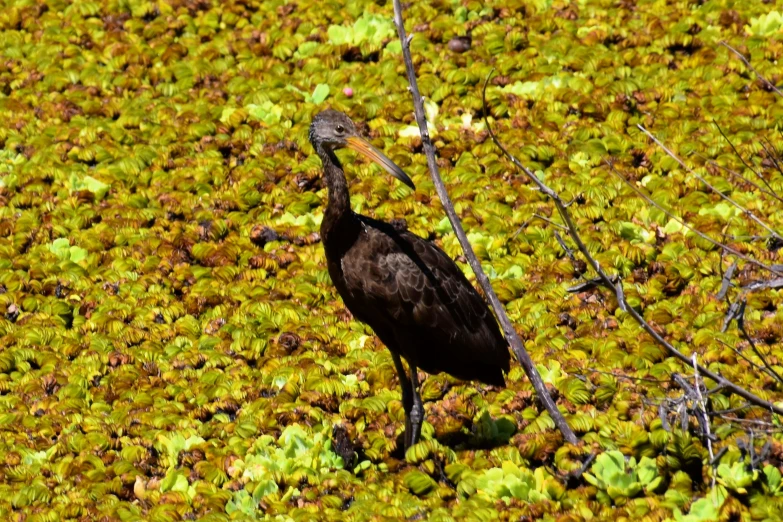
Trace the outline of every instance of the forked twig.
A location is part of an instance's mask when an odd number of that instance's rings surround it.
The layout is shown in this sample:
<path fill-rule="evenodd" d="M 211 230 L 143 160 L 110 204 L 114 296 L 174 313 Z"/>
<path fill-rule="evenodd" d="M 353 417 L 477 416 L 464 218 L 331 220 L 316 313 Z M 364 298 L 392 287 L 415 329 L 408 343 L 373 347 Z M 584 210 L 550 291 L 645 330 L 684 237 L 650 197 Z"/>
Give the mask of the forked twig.
<path fill-rule="evenodd" d="M 698 236 L 744 260 L 779 276 L 783 276 L 783 272 L 777 270 L 772 266 L 766 264 L 749 257 L 734 249 L 720 242 L 713 239 L 707 235 L 691 226 L 656 202 L 637 187 L 632 184 L 616 170 L 611 162 L 605 159 L 605 161 L 615 175 L 618 177 L 628 186 L 649 203 L 663 212 L 669 217 Z"/>
<path fill-rule="evenodd" d="M 778 239 L 783 240 L 783 236 L 781 236 L 767 225 L 750 211 L 720 191 L 710 183 L 702 176 L 697 173 L 690 168 L 678 157 L 659 140 L 643 126 L 637 123 L 637 127 L 652 140 L 684 169 L 695 177 L 723 199 L 738 209 L 744 214 Z"/>
<path fill-rule="evenodd" d="M 770 191 L 774 193 L 774 191 L 767 181 L 763 177 L 759 172 L 754 169 L 751 165 L 747 163 L 743 157 L 736 148 L 732 142 L 717 123 L 718 122 L 713 121 L 719 132 L 728 143 L 736 155 L 745 166 L 747 168 L 757 176 L 767 187 Z"/>
<path fill-rule="evenodd" d="M 762 193 L 766 194 L 776 199 L 783 203 L 783 199 L 773 191 L 771 191 L 760 186 L 752 180 L 746 178 L 737 172 L 727 167 L 725 167 L 697 152 L 696 151 L 695 155 L 712 165 L 728 173 L 735 178 L 751 185 Z M 762 181 L 766 181 L 761 177 Z"/>
<path fill-rule="evenodd" d="M 604 286 L 613 289 L 620 308 L 624 307 L 628 314 L 659 344 L 666 349 L 668 353 L 690 366 L 692 362 L 689 357 L 682 353 L 667 341 L 632 307 L 628 303 L 625 297 L 621 282 L 615 284 L 610 277 L 600 266 L 596 259 L 592 256 L 581 238 L 570 214 L 559 195 L 544 183 L 507 150 L 495 135 L 488 121 L 488 111 L 486 103 L 486 89 L 493 70 L 485 81 L 483 89 L 482 99 L 484 111 L 484 121 L 489 134 L 495 144 L 514 165 L 527 175 L 530 180 L 546 195 L 553 201 L 564 222 L 568 228 L 569 235 L 591 267 L 601 279 Z M 704 367 L 697 364 L 698 372 L 717 383 L 716 388 L 724 388 L 754 404 L 767 410 L 783 415 L 783 409 Z M 399 0 L 394 0 L 396 5 Z"/>
<path fill-rule="evenodd" d="M 741 304 L 734 318 L 737 322 L 738 328 L 747 342 L 748 342 L 756 356 L 761 360 L 768 373 L 776 380 L 783 385 L 783 377 L 770 365 L 765 356 L 761 354 L 760 350 L 747 331 L 744 324 L 744 313 L 746 305 L 746 300 L 743 294 L 739 301 Z"/>
<path fill-rule="evenodd" d="M 778 160 L 777 153 L 774 148 L 771 142 L 765 137 L 761 137 L 760 143 L 765 152 L 767 156 L 772 162 L 778 172 L 783 175 L 783 168 L 780 164 Z M 770 145 L 768 150 L 767 145 Z M 767 143 L 765 146 L 765 140 Z"/>
<path fill-rule="evenodd" d="M 707 409 L 706 404 L 701 391 L 701 380 L 699 375 L 697 359 L 697 353 L 692 353 L 692 359 L 694 371 L 694 381 L 697 400 L 696 402 L 699 413 L 700 423 L 704 432 L 711 461 L 715 460 L 712 444 L 712 436 L 710 426 L 710 420 Z M 713 472 L 712 483 L 713 489 L 715 485 L 715 475 Z"/>

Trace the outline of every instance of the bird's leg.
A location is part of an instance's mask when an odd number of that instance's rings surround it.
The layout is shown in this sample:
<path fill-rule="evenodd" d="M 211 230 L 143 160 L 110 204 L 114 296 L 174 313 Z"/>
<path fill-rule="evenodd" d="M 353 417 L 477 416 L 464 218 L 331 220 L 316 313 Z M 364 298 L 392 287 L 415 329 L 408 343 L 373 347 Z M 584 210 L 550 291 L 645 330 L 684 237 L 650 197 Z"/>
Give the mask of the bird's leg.
<path fill-rule="evenodd" d="M 404 437 L 406 450 L 410 445 L 410 438 L 412 433 L 411 420 L 411 412 L 413 405 L 413 397 L 411 393 L 411 384 L 400 357 L 397 353 L 391 352 L 392 356 L 398 375 L 400 383 L 402 395 L 402 399 L 405 415 L 405 428 Z"/>
<path fill-rule="evenodd" d="M 424 417 L 424 410 L 423 405 L 418 388 L 419 387 L 417 369 L 415 365 L 409 363 L 411 374 L 411 380 L 412 407 L 410 415 L 411 421 L 411 427 L 410 444 L 406 447 L 409 447 L 417 443 L 420 439 L 422 424 Z"/>

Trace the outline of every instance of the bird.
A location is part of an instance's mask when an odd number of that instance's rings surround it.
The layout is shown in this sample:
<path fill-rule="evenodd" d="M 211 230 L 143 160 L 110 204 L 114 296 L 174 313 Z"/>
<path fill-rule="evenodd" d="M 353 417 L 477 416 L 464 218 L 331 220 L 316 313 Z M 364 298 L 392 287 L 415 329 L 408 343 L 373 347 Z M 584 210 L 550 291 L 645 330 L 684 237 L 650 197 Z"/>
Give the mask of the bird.
<path fill-rule="evenodd" d="M 329 275 L 345 305 L 355 318 L 369 326 L 391 353 L 400 383 L 405 417 L 404 445 L 406 450 L 419 441 L 424 417 L 424 408 L 419 392 L 418 368 L 432 375 L 445 372 L 457 378 L 502 387 L 510 364 L 508 346 L 489 307 L 453 260 L 435 244 L 400 227 L 355 212 L 351 209 L 347 178 L 335 151 L 342 148 L 352 149 L 378 164 L 395 178 L 415 191 L 415 184 L 400 167 L 360 135 L 353 121 L 344 113 L 327 108 L 314 116 L 309 131 L 309 140 L 323 164 L 323 179 L 327 188 L 328 198 L 320 230 Z M 406 361 L 410 371 L 405 370 L 402 359 Z"/>

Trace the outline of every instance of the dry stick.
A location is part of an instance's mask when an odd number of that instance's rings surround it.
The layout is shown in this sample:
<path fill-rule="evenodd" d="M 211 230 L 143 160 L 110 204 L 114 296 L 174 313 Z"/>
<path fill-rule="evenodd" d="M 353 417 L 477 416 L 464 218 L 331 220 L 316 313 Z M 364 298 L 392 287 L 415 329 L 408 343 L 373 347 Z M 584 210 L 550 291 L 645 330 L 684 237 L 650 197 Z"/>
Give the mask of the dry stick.
<path fill-rule="evenodd" d="M 700 376 L 698 370 L 697 355 L 694 351 L 692 355 L 692 361 L 694 370 L 695 390 L 698 398 L 697 403 L 703 417 L 704 428 L 706 432 L 706 439 L 711 462 L 714 461 L 714 456 L 712 444 L 712 436 L 710 428 L 710 421 L 707 410 L 705 401 L 701 392 Z M 712 473 L 712 487 L 715 488 L 715 473 Z"/>
<path fill-rule="evenodd" d="M 614 290 L 619 308 L 623 309 L 657 342 L 673 356 L 690 366 L 692 361 L 655 331 L 649 323 L 626 302 L 621 282 L 614 284 L 610 276 L 606 274 L 590 253 L 581 238 L 567 208 L 558 194 L 546 185 L 505 148 L 492 131 L 488 121 L 486 101 L 486 90 L 489 78 L 484 83 L 483 102 L 485 123 L 492 140 L 513 164 L 528 176 L 530 180 L 537 184 L 540 190 L 552 199 L 568 228 L 569 235 L 587 261 L 600 278 L 604 286 Z M 783 416 L 783 408 L 777 406 L 704 367 L 697 365 L 698 371 L 722 387 L 743 398 L 755 405 Z"/>
<path fill-rule="evenodd" d="M 478 281 L 491 304 L 504 331 L 507 340 L 531 382 L 540 400 L 567 442 L 576 444 L 578 439 L 551 397 L 531 358 L 526 351 L 503 308 L 469 242 L 449 197 L 445 186 L 440 176 L 435 154 L 435 149 L 429 136 L 422 98 L 418 88 L 415 72 L 410 52 L 410 37 L 406 37 L 400 0 L 394 0 L 394 21 L 397 28 L 414 104 L 414 110 L 431 176 L 442 204 L 467 259 Z"/>
<path fill-rule="evenodd" d="M 755 363 L 746 356 L 736 348 L 723 341 L 719 339 L 715 339 L 725 347 L 733 351 L 737 355 L 739 356 L 751 365 L 755 369 L 762 372 L 766 372 L 766 369 L 759 365 Z M 771 374 L 770 376 L 774 378 Z"/>
<path fill-rule="evenodd" d="M 711 416 L 715 416 L 719 417 L 726 414 L 739 412 L 744 410 L 751 406 L 747 403 L 738 407 L 721 410 L 714 410 L 707 413 Z"/>
<path fill-rule="evenodd" d="M 767 156 L 773 163 L 776 169 L 779 173 L 783 174 L 783 169 L 780 165 L 776 156 L 777 154 L 771 142 L 765 137 L 761 137 L 760 143 L 765 152 Z M 766 141 L 770 148 L 768 149 L 764 142 Z"/>
<path fill-rule="evenodd" d="M 758 224 L 778 239 L 783 240 L 783 236 L 781 236 L 773 230 L 751 212 L 735 201 L 731 198 L 725 195 L 700 175 L 685 165 L 686 164 L 661 142 L 641 124 L 636 124 L 638 128 L 649 137 L 671 157 L 680 164 L 680 166 L 703 183 L 722 198 L 743 212 L 747 216 Z"/>
<path fill-rule="evenodd" d="M 772 266 L 766 264 L 749 257 L 723 243 L 717 241 L 700 231 L 692 227 L 659 204 L 637 187 L 632 184 L 616 170 L 611 162 L 605 159 L 605 161 L 615 175 L 645 200 L 666 214 L 666 215 L 703 239 L 727 251 L 749 263 L 764 269 L 779 276 L 783 276 L 783 272 L 777 270 Z"/>
<path fill-rule="evenodd" d="M 585 369 L 589 372 L 601 374 L 614 377 L 614 378 L 623 379 L 634 381 L 639 381 L 650 382 L 660 384 L 664 384 L 670 382 L 670 379 L 665 380 L 646 377 L 637 377 L 619 374 L 616 374 L 611 372 L 603 371 L 590 367 Z"/>
<path fill-rule="evenodd" d="M 750 69 L 754 72 L 759 80 L 779 95 L 783 97 L 783 93 L 771 82 L 762 76 L 739 51 L 734 48 L 724 41 L 720 41 L 720 45 L 722 45 L 732 52 Z"/>
<path fill-rule="evenodd" d="M 537 217 L 542 220 L 553 226 L 562 230 L 567 230 L 567 227 L 564 226 L 555 222 L 548 218 L 542 215 L 538 214 L 534 214 L 535 217 Z"/>
<path fill-rule="evenodd" d="M 717 123 L 718 122 L 713 121 L 720 133 L 729 144 L 732 149 L 743 164 L 761 180 L 768 188 L 771 192 L 775 192 L 770 185 L 759 172 L 754 169 L 750 164 L 748 164 L 722 129 Z"/>
<path fill-rule="evenodd" d="M 731 280 L 736 269 L 738 265 L 736 261 L 734 261 L 722 278 L 721 288 L 716 296 L 717 299 L 722 300 L 726 295 L 729 289 L 732 285 Z M 721 260 L 721 266 L 722 264 L 722 258 Z"/>
<path fill-rule="evenodd" d="M 736 319 L 738 328 L 746 340 L 750 345 L 752 350 L 762 362 L 767 370 L 772 375 L 774 379 L 783 384 L 783 377 L 778 373 L 774 369 L 766 360 L 766 356 L 762 355 L 757 346 L 747 331 L 744 324 L 744 313 L 746 302 L 744 294 L 741 298 L 741 305 L 740 310 L 735 318 Z"/>
<path fill-rule="evenodd" d="M 534 218 L 538 218 L 556 227 L 566 230 L 566 227 L 552 221 L 548 218 L 539 214 L 535 213 L 523 222 L 512 235 L 508 238 L 507 242 L 515 239 L 530 223 Z"/>

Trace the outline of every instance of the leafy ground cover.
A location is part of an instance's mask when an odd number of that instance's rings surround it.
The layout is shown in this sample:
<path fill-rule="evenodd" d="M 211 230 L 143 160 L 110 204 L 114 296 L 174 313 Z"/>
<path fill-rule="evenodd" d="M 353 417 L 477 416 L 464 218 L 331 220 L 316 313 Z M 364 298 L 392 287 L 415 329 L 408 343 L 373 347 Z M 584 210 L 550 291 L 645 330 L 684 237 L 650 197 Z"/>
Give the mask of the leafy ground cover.
<path fill-rule="evenodd" d="M 636 128 L 642 123 L 701 174 L 776 230 L 783 228 L 783 174 L 777 168 L 783 100 L 718 42 L 725 40 L 742 52 L 765 78 L 780 83 L 783 19 L 776 3 L 722 0 L 637 2 L 540 0 L 412 2 L 406 12 L 413 53 L 445 179 L 470 237 L 522 338 L 582 444 L 564 445 L 519 367 L 513 365 L 506 390 L 478 386 L 438 374 L 423 382 L 427 416 L 423 441 L 403 455 L 397 448 L 404 417 L 392 361 L 373 333 L 349 317 L 330 283 L 317 233 L 326 196 L 306 133 L 313 114 L 327 106 L 346 111 L 415 180 L 415 193 L 346 152 L 354 209 L 384 219 L 404 219 L 414 232 L 431 237 L 455 258 L 461 252 L 435 196 L 421 151 L 389 3 L 234 0 L 91 1 L 7 0 L 0 12 L 0 517 L 10 520 L 544 520 L 778 520 L 783 508 L 781 419 L 718 390 L 710 396 L 714 459 L 688 401 L 672 412 L 663 407 L 684 394 L 670 379 L 675 371 L 694 383 L 693 370 L 668 357 L 600 287 L 567 292 L 590 273 L 559 244 L 552 205 L 501 158 L 482 123 L 481 83 L 495 69 L 486 97 L 500 139 L 566 199 L 590 250 L 606 269 L 621 276 L 629 300 L 671 343 L 703 364 L 771 401 L 783 402 L 783 391 L 734 323 L 722 329 L 729 303 L 717 297 L 733 259 L 634 194 L 601 160 L 610 156 L 626 179 L 699 230 L 766 264 L 781 263 L 780 243 L 683 169 Z M 783 297 L 778 289 L 749 293 L 743 323 L 770 366 L 782 373 Z M 742 260 L 733 281 L 739 286 L 768 275 Z M 723 166 L 752 181 L 759 172 L 766 192 L 728 175 Z"/>

